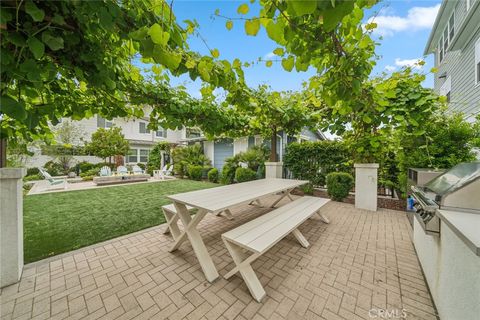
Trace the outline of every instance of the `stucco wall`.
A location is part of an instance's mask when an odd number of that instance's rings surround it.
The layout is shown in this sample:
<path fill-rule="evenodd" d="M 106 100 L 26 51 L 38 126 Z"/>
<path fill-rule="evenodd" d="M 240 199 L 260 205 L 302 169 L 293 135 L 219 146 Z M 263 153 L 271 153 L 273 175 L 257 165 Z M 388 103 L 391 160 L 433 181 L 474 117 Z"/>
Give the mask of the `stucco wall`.
<path fill-rule="evenodd" d="M 440 316 L 441 320 L 454 320 L 458 319 L 471 320 L 476 320 L 480 314 L 480 259 L 445 223 L 441 222 L 441 232 L 440 236 L 434 236 L 426 235 L 415 217 L 414 222 L 414 244 L 423 270 L 433 298 Z"/>

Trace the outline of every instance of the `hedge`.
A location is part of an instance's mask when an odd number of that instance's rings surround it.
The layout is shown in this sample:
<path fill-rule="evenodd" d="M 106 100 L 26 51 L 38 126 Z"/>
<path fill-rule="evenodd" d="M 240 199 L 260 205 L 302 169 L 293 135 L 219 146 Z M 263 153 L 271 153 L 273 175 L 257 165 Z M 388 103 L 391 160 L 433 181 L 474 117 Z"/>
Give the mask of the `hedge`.
<path fill-rule="evenodd" d="M 324 186 L 326 182 L 326 174 L 337 171 L 353 172 L 353 168 L 350 154 L 347 145 L 341 141 L 317 141 L 313 142 L 307 141 L 302 143 L 295 142 L 288 145 L 286 149 L 286 153 L 283 160 L 285 167 L 292 173 L 294 178 L 304 180 L 308 180 L 315 186 Z"/>

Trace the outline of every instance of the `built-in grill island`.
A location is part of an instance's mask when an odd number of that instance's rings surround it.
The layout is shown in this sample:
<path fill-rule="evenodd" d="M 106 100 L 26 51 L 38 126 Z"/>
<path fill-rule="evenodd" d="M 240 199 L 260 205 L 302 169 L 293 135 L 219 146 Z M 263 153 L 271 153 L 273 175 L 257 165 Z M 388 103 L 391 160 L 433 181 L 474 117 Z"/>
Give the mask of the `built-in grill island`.
<path fill-rule="evenodd" d="M 480 214 L 480 162 L 473 162 L 471 163 L 462 163 L 443 173 L 427 183 L 422 187 L 418 186 L 412 186 L 412 195 L 415 200 L 414 208 L 416 209 L 415 216 L 425 232 L 432 235 L 438 235 L 440 232 L 440 225 L 439 218 L 437 214 L 438 209 L 470 212 Z"/>
<path fill-rule="evenodd" d="M 412 195 L 416 201 L 413 225 L 413 242 L 433 299 L 437 308 L 440 319 L 479 319 L 480 309 L 480 161 L 470 163 L 462 163 L 454 167 L 421 186 L 412 186 Z"/>

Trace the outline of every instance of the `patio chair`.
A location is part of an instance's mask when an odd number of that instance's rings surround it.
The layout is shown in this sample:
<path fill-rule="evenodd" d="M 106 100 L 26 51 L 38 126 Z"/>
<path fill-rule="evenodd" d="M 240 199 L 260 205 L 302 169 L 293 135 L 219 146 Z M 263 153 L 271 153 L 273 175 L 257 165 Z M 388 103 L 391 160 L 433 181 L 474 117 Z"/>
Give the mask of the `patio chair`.
<path fill-rule="evenodd" d="M 39 171 L 40 173 L 49 184 L 49 189 L 67 189 L 67 185 L 66 178 L 54 178 L 43 168 L 39 168 Z"/>
<path fill-rule="evenodd" d="M 117 174 L 124 175 L 128 174 L 128 169 L 124 166 L 118 166 L 116 172 L 117 170 Z"/>
<path fill-rule="evenodd" d="M 137 165 L 134 165 L 132 168 L 133 173 L 136 174 L 141 174 L 145 173 L 145 172 L 142 168 Z"/>
<path fill-rule="evenodd" d="M 103 166 L 100 171 L 100 176 L 110 176 L 112 175 L 111 168 L 107 166 Z"/>
<path fill-rule="evenodd" d="M 171 176 L 173 171 L 174 166 L 169 164 L 167 164 L 167 166 L 166 164 L 162 170 L 163 175 L 166 176 Z"/>

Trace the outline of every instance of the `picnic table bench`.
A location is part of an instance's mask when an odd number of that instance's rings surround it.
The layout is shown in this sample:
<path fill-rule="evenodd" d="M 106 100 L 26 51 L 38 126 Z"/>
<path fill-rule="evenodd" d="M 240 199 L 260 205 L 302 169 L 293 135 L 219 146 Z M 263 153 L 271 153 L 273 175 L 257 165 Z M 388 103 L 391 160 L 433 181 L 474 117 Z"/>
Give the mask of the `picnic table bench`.
<path fill-rule="evenodd" d="M 301 180 L 281 179 L 270 178 L 235 184 L 172 195 L 167 197 L 173 202 L 173 207 L 169 207 L 167 220 L 169 220 L 168 227 L 174 238 L 174 242 L 169 251 L 171 252 L 178 249 L 185 240 L 189 240 L 198 259 L 203 272 L 210 283 L 219 277 L 218 272 L 198 230 L 197 226 L 207 213 L 217 214 L 224 213 L 227 217 L 232 218 L 230 210 L 233 206 L 252 203 L 265 196 L 272 195 L 278 195 L 278 197 L 271 206 L 275 206 L 279 201 L 286 197 L 290 197 L 290 192 L 295 188 L 309 182 Z M 190 209 L 195 208 L 199 210 L 192 216 Z M 183 225 L 183 230 L 181 231 L 177 224 L 179 220 Z"/>
<path fill-rule="evenodd" d="M 300 244 L 304 247 L 309 247 L 308 242 L 298 228 L 306 220 L 316 213 L 319 214 L 324 222 L 329 223 L 328 219 L 319 211 L 330 199 L 307 196 L 295 200 L 279 208 L 265 214 L 221 235 L 226 246 L 236 265 L 237 266 L 223 277 L 228 279 L 239 271 L 252 295 L 259 303 L 266 294 L 266 293 L 254 271 L 251 266 L 254 261 L 274 245 L 291 233 L 293 234 Z M 249 256 L 243 249 L 253 253 Z"/>

